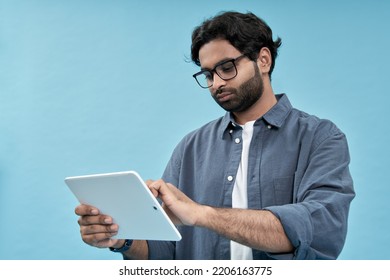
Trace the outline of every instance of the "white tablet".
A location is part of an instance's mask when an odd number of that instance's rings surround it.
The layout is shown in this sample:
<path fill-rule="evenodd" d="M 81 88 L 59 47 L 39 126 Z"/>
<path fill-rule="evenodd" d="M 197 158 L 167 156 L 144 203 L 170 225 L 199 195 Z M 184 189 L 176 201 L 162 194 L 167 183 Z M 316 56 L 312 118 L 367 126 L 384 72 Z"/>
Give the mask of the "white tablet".
<path fill-rule="evenodd" d="M 118 234 L 113 238 L 122 239 L 149 240 L 166 240 L 177 241 L 181 239 L 181 236 L 174 224 L 171 221 L 157 200 L 148 188 L 140 176 L 134 171 L 121 172 L 70 177 L 65 178 L 65 182 L 77 198 L 81 204 L 86 204 L 91 205 L 99 209 L 101 213 L 106 214 L 112 217 L 115 223 L 119 225 L 119 229 Z"/>

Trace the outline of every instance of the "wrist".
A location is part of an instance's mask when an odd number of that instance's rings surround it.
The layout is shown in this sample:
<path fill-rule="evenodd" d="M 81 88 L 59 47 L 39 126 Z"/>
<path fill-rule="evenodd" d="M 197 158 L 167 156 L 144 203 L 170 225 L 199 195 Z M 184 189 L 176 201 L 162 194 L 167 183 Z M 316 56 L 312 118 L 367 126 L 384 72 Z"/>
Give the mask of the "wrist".
<path fill-rule="evenodd" d="M 124 252 L 128 250 L 131 246 L 133 242 L 133 240 L 129 239 L 125 239 L 121 246 L 119 246 L 117 245 L 122 243 L 121 242 L 117 242 L 113 247 L 109 247 L 110 251 L 115 252 Z"/>
<path fill-rule="evenodd" d="M 194 225 L 196 226 L 203 227 L 207 227 L 208 221 L 212 211 L 213 211 L 213 208 L 211 206 L 205 205 L 201 205 L 200 207 L 200 211 L 198 211 L 199 214 L 196 220 Z"/>

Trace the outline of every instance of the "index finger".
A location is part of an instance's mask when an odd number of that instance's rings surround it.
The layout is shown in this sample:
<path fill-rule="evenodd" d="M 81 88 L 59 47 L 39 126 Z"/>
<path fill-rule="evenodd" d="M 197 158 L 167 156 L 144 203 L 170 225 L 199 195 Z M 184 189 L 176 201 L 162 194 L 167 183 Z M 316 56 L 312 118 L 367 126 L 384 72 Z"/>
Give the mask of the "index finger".
<path fill-rule="evenodd" d="M 99 214 L 99 210 L 97 208 L 90 205 L 83 204 L 79 204 L 75 209 L 75 214 L 79 216 L 92 215 L 97 215 Z"/>

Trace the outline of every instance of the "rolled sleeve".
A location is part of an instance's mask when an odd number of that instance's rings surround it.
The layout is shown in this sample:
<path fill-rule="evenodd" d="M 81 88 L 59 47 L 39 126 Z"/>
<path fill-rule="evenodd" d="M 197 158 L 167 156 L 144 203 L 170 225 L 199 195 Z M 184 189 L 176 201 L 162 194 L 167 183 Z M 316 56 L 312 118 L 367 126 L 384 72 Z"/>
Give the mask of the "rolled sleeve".
<path fill-rule="evenodd" d="M 277 217 L 278 217 L 282 224 L 285 232 L 290 241 L 295 249 L 293 253 L 289 254 L 274 254 L 268 253 L 272 258 L 279 259 L 316 259 L 315 254 L 310 249 L 310 245 L 313 240 L 313 227 L 311 223 L 311 219 L 310 214 L 307 210 L 303 205 L 287 205 L 281 206 L 268 207 L 265 209 L 270 211 Z"/>
<path fill-rule="evenodd" d="M 347 221 L 350 203 L 354 196 L 353 184 L 348 167 L 350 159 L 345 135 L 340 133 L 337 129 L 333 129 L 333 133 L 329 134 L 315 142 L 307 168 L 295 174 L 294 199 L 296 203 L 277 206 L 271 206 L 266 208 L 279 218 L 286 234 L 295 249 L 294 253 L 290 255 L 290 259 L 336 259 L 340 253 L 345 242 L 347 231 Z M 277 254 L 271 256 L 277 258 Z"/>

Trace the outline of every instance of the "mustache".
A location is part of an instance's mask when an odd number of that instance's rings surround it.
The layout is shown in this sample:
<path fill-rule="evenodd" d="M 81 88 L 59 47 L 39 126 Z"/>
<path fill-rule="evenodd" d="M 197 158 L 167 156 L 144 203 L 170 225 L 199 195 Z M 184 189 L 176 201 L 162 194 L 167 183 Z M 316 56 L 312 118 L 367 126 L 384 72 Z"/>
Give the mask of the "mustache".
<path fill-rule="evenodd" d="M 227 92 L 235 92 L 235 89 L 233 88 L 219 88 L 215 91 L 215 95 L 222 94 L 220 93 Z"/>

